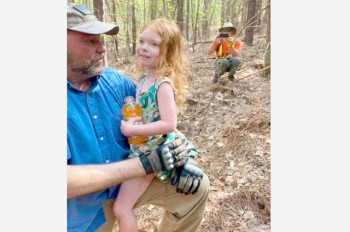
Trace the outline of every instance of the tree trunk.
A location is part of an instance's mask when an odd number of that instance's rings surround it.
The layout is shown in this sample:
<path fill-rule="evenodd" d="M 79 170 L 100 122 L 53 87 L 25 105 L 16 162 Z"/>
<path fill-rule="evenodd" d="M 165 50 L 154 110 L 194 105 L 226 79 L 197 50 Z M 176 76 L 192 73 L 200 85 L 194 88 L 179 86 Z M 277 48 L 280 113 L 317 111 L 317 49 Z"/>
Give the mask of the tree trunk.
<path fill-rule="evenodd" d="M 190 10 L 190 0 L 186 0 L 187 5 L 186 10 L 186 28 L 185 26 L 186 34 L 186 39 L 188 42 L 189 38 L 189 26 Z"/>
<path fill-rule="evenodd" d="M 163 7 L 164 17 L 167 18 L 168 18 L 168 12 L 167 7 L 166 0 L 163 0 Z"/>
<path fill-rule="evenodd" d="M 117 12 L 116 5 L 113 1 L 112 5 L 113 15 L 113 20 L 116 25 L 117 23 Z M 116 59 L 119 55 L 118 41 L 117 36 L 119 35 L 115 35 L 114 38 L 114 44 L 116 56 Z"/>
<path fill-rule="evenodd" d="M 264 14 L 260 14 L 257 18 L 256 27 L 255 33 L 257 34 L 261 33 L 262 30 L 261 29 L 262 25 L 261 24 L 262 20 L 261 19 L 263 15 Z M 262 6 L 262 0 L 257 0 L 256 7 L 256 12 L 259 12 L 261 10 Z"/>
<path fill-rule="evenodd" d="M 183 0 L 178 0 L 177 3 L 177 23 L 179 27 L 182 34 L 183 34 Z"/>
<path fill-rule="evenodd" d="M 151 20 L 154 20 L 156 17 L 156 0 L 151 0 L 151 4 L 150 9 L 151 7 L 150 11 L 151 9 L 151 16 L 150 14 Z"/>
<path fill-rule="evenodd" d="M 270 44 L 271 39 L 270 34 L 270 21 L 271 23 L 270 17 L 271 13 L 270 10 L 270 6 L 268 6 L 266 10 L 267 17 L 267 21 L 266 40 L 266 51 L 264 59 L 264 66 L 265 68 L 270 66 L 271 63 L 270 62 L 271 42 Z M 270 75 L 270 73 L 271 67 L 263 72 L 263 76 L 266 77 Z M 267 0 L 267 4 L 269 5 L 270 4 L 270 0 Z"/>
<path fill-rule="evenodd" d="M 147 24 L 146 23 L 146 0 L 144 0 L 144 12 L 143 25 Z"/>
<path fill-rule="evenodd" d="M 196 0 L 190 0 L 190 21 L 192 36 L 192 41 L 194 41 L 195 25 L 195 6 L 194 1 Z"/>
<path fill-rule="evenodd" d="M 94 12 L 95 15 L 98 19 L 99 20 L 103 22 L 105 21 L 104 6 L 104 0 L 93 0 L 93 4 Z M 107 50 L 106 50 L 104 58 L 104 65 L 107 66 L 108 66 L 108 61 Z M 104 37 L 101 39 L 104 45 L 106 45 L 106 38 Z"/>
<path fill-rule="evenodd" d="M 208 23 L 209 28 L 212 24 L 213 19 L 214 15 L 215 8 L 213 7 L 212 7 L 209 20 Z M 213 5 L 216 5 L 217 0 L 214 0 Z"/>
<path fill-rule="evenodd" d="M 220 23 L 221 27 L 225 22 L 225 20 L 226 8 L 223 6 L 226 4 L 226 0 L 221 0 L 221 25 Z"/>
<path fill-rule="evenodd" d="M 124 57 L 124 63 L 129 63 L 130 46 L 130 40 L 129 23 L 129 16 L 130 8 L 128 2 L 127 3 L 126 10 L 126 14 L 125 25 L 124 27 L 126 31 L 125 33 L 126 39 L 126 55 Z"/>
<path fill-rule="evenodd" d="M 132 3 L 131 11 L 132 15 L 132 55 L 135 55 L 136 53 L 136 27 L 137 27 L 136 23 L 135 6 L 135 0 L 133 0 Z"/>
<path fill-rule="evenodd" d="M 197 38 L 198 24 L 199 12 L 200 0 L 197 1 L 197 5 L 196 16 L 195 21 L 194 34 L 193 45 L 192 50 L 193 48 L 193 52 L 195 52 L 195 45 Z"/>
<path fill-rule="evenodd" d="M 247 18 L 248 4 L 249 0 L 244 0 L 243 2 L 242 0 L 242 4 L 241 13 L 242 11 L 241 23 L 243 24 L 247 22 Z"/>
<path fill-rule="evenodd" d="M 248 46 L 253 46 L 254 28 L 254 26 L 256 22 L 256 18 L 252 18 L 255 16 L 256 12 L 256 0 L 248 0 L 248 7 L 247 24 L 248 24 L 245 33 L 245 41 Z"/>
<path fill-rule="evenodd" d="M 104 0 L 93 0 L 94 12 L 95 15 L 98 19 L 99 20 L 103 22 L 104 22 Z"/>
<path fill-rule="evenodd" d="M 234 0 L 232 0 L 230 7 L 230 12 L 229 21 L 235 26 L 236 26 L 235 11 L 235 5 L 236 1 Z"/>
<path fill-rule="evenodd" d="M 225 22 L 229 22 L 230 20 L 230 16 L 232 9 L 231 5 L 233 4 L 232 0 L 226 0 L 226 5 L 224 6 L 226 9 L 225 18 Z"/>
<path fill-rule="evenodd" d="M 209 0 L 204 0 L 204 11 L 203 9 L 204 15 L 204 19 L 202 25 L 202 32 L 209 37 L 210 35 L 210 33 L 208 33 L 209 25 Z"/>

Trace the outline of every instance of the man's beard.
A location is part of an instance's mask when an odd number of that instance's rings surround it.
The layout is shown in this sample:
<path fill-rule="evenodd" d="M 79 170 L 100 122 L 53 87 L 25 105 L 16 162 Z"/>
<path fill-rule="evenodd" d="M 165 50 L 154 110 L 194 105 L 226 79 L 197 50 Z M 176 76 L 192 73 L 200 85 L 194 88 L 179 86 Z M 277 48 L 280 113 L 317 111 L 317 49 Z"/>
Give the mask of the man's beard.
<path fill-rule="evenodd" d="M 67 67 L 73 71 L 80 74 L 85 76 L 92 77 L 98 75 L 102 73 L 104 68 L 103 65 L 96 66 L 96 64 L 104 55 L 105 54 L 99 55 L 95 55 L 92 61 L 82 59 L 77 57 L 69 52 L 67 52 Z"/>

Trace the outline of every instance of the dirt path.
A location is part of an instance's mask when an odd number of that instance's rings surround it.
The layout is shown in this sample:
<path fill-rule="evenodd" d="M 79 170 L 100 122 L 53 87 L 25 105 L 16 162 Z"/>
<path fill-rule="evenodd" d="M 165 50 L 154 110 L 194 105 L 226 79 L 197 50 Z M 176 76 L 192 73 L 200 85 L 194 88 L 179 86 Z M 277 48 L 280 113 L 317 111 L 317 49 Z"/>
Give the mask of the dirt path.
<path fill-rule="evenodd" d="M 188 84 L 187 103 L 187 110 L 178 113 L 178 127 L 194 144 L 199 151 L 198 162 L 208 176 L 211 182 L 209 201 L 199 231 L 204 232 L 263 232 L 270 231 L 270 79 L 261 77 L 261 72 L 239 82 L 230 82 L 226 74 L 221 77 L 218 84 L 212 84 L 215 60 L 213 56 L 207 56 L 202 50 L 204 45 L 196 46 L 196 53 L 188 52 L 188 56 L 192 65 L 192 74 Z M 244 47 L 243 56 L 243 63 L 236 74 L 236 79 L 257 71 L 263 67 L 263 52 L 256 47 Z M 141 230 L 145 232 L 152 231 L 154 225 L 161 217 L 163 209 L 152 206 L 144 206 L 135 210 Z M 133 72 L 133 64 L 115 67 L 136 80 Z M 118 231 L 116 226 L 114 231 Z"/>

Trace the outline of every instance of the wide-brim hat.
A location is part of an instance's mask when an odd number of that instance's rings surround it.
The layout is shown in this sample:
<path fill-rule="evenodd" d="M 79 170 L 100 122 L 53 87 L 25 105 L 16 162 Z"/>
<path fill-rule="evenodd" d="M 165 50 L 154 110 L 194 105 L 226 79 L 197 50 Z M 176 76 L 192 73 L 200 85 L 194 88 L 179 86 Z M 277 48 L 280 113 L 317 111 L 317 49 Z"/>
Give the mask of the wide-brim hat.
<path fill-rule="evenodd" d="M 220 32 L 224 29 L 229 29 L 233 30 L 233 34 L 236 34 L 236 27 L 234 27 L 232 23 L 228 22 L 224 23 L 224 24 L 220 29 L 219 27 L 219 32 Z"/>
<path fill-rule="evenodd" d="M 118 33 L 119 29 L 118 25 L 111 24 L 102 22 L 97 19 L 97 18 L 89 9 L 82 5 L 73 3 L 67 3 L 67 29 L 84 33 L 96 35 L 101 34 L 115 35 Z"/>

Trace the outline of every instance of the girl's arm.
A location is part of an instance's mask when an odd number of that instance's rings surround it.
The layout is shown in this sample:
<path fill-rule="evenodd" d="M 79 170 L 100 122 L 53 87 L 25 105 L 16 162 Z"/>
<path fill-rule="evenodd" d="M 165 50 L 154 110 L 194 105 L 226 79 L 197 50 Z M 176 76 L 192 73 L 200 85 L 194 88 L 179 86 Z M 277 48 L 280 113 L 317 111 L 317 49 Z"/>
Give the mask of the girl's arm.
<path fill-rule="evenodd" d="M 157 103 L 159 108 L 161 120 L 141 125 L 133 125 L 136 120 L 127 121 L 121 120 L 121 130 L 124 135 L 127 136 L 145 135 L 148 136 L 159 135 L 168 133 L 172 132 L 176 129 L 177 123 L 176 102 L 175 104 L 173 88 L 169 82 L 164 82 L 159 85 L 157 93 Z"/>

